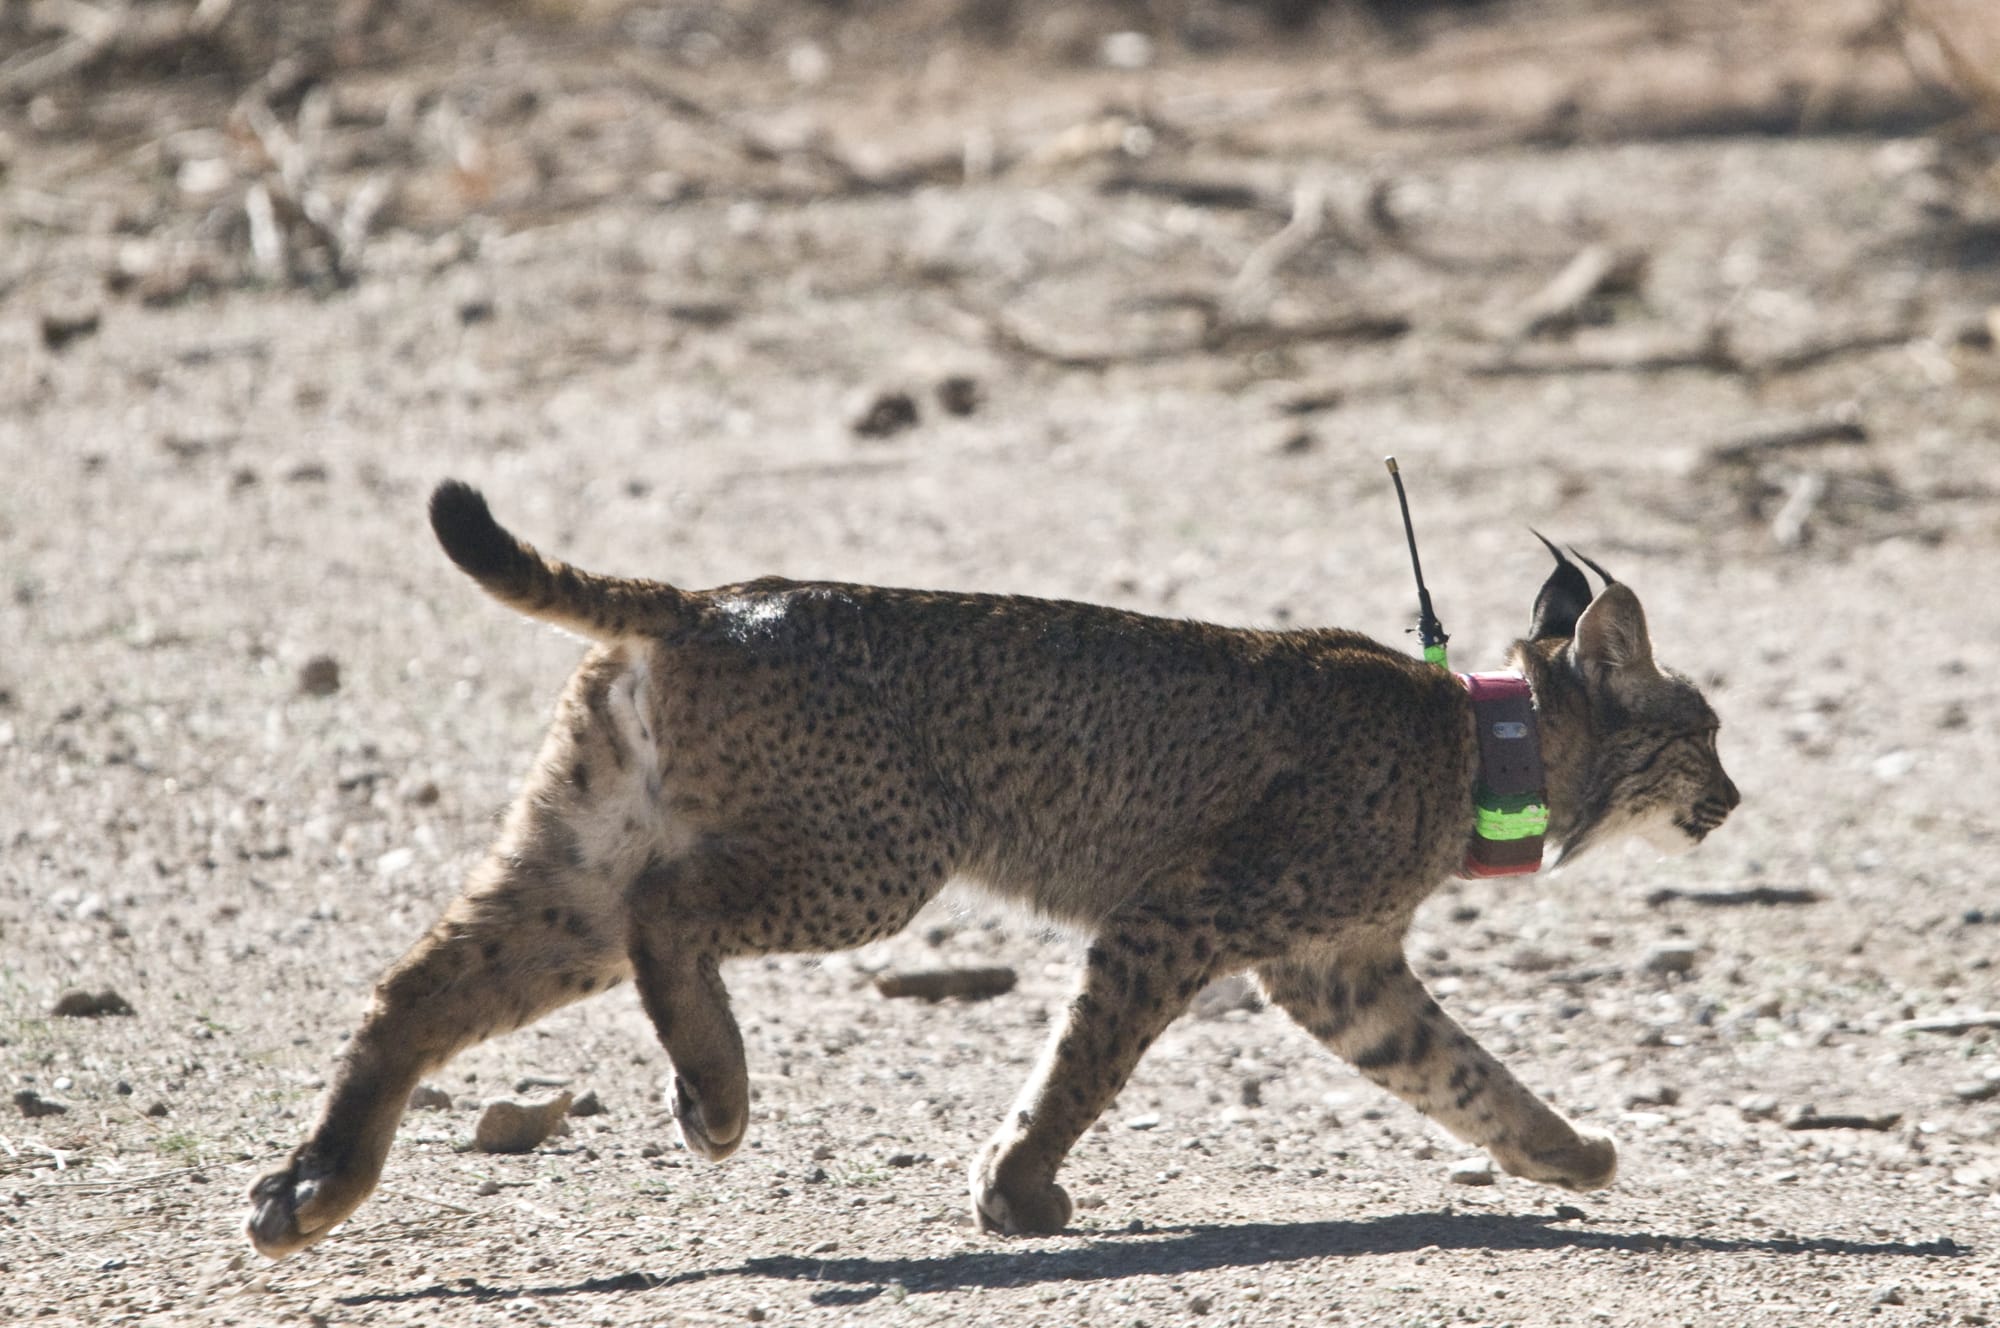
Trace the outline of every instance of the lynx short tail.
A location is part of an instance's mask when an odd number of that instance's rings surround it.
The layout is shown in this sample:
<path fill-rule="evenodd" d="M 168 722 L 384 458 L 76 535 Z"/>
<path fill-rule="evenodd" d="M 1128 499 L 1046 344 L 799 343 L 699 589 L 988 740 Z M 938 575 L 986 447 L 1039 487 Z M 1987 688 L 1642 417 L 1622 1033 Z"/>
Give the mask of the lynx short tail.
<path fill-rule="evenodd" d="M 432 528 L 448 557 L 498 600 L 517 611 L 596 640 L 615 640 L 662 634 L 682 624 L 687 615 L 687 597 L 680 590 L 660 582 L 599 576 L 546 556 L 496 523 L 480 491 L 460 481 L 446 479 L 435 488 L 428 507 Z"/>

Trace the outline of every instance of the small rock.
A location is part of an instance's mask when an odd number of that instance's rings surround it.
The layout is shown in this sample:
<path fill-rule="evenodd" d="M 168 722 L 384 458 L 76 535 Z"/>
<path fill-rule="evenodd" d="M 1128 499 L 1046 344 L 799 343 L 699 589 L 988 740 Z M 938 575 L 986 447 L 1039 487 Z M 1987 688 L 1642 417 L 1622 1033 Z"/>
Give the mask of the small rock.
<path fill-rule="evenodd" d="M 905 1152 L 889 1155 L 885 1162 L 886 1166 L 897 1169 L 909 1168 L 929 1160 L 928 1155 Z"/>
<path fill-rule="evenodd" d="M 1872 1297 L 1872 1303 L 1878 1305 L 1903 1305 L 1905 1301 L 1905 1296 L 1901 1286 L 1892 1284 L 1876 1291 Z"/>
<path fill-rule="evenodd" d="M 1737 1104 L 1739 1112 L 1745 1120 L 1752 1121 L 1772 1120 L 1778 1116 L 1781 1104 L 1776 1097 L 1766 1094 L 1754 1094 L 1742 1098 Z"/>
<path fill-rule="evenodd" d="M 983 399 L 982 389 L 978 381 L 969 375 L 952 375 L 939 380 L 934 393 L 940 406 L 947 414 L 960 417 L 969 416 L 977 410 Z"/>
<path fill-rule="evenodd" d="M 2000 1078 L 1963 1081 L 1954 1085 L 1951 1090 L 1954 1096 L 1962 1101 L 1969 1102 L 1985 1101 L 2000 1095 Z"/>
<path fill-rule="evenodd" d="M 408 1107 L 413 1110 L 449 1110 L 453 1104 L 453 1100 L 449 1092 L 435 1085 L 425 1083 L 412 1090 L 408 1100 Z"/>
<path fill-rule="evenodd" d="M 1647 950 L 1642 963 L 1645 972 L 1660 974 L 1687 974 L 1694 969 L 1700 946 L 1690 941 L 1676 940 L 1658 943 Z"/>
<path fill-rule="evenodd" d="M 859 437 L 877 439 L 887 438 L 916 426 L 920 420 L 916 400 L 907 391 L 891 390 L 878 393 L 851 423 L 850 428 Z"/>
<path fill-rule="evenodd" d="M 1152 1130 L 1161 1124 L 1161 1116 L 1157 1113 L 1145 1113 L 1125 1120 L 1126 1128 L 1138 1131 Z"/>
<path fill-rule="evenodd" d="M 130 1096 L 134 1091 L 133 1087 L 128 1081 L 122 1079 L 115 1081 L 113 1087 L 114 1093 L 120 1096 Z"/>
<path fill-rule="evenodd" d="M 147 1117 L 156 1119 L 163 1118 L 170 1114 L 170 1109 L 165 1102 L 156 1100 L 147 1107 L 144 1113 Z"/>
<path fill-rule="evenodd" d="M 1278 454 L 1288 456 L 1301 456 L 1317 451 L 1320 445 L 1320 439 L 1316 432 L 1307 428 L 1296 428 L 1287 431 L 1275 449 Z"/>
<path fill-rule="evenodd" d="M 59 1017 L 131 1016 L 135 1014 L 133 1007 L 117 992 L 108 988 L 94 993 L 79 989 L 64 992 L 52 1008 L 52 1015 Z"/>
<path fill-rule="evenodd" d="M 425 780 L 406 787 L 402 792 L 402 800 L 410 806 L 425 807 L 435 805 L 440 799 L 440 791 L 435 781 Z"/>
<path fill-rule="evenodd" d="M 875 976 L 874 985 L 878 993 L 888 998 L 916 998 L 934 1002 L 949 998 L 983 1001 L 1012 991 L 1018 979 L 1015 969 L 1005 966 L 980 966 L 976 967 L 886 972 Z"/>
<path fill-rule="evenodd" d="M 1152 39 L 1144 33 L 1129 30 L 1107 33 L 1099 43 L 1099 57 L 1102 63 L 1111 68 L 1131 71 L 1147 68 L 1154 62 L 1154 45 Z"/>
<path fill-rule="evenodd" d="M 499 1193 L 501 1187 L 497 1181 L 489 1178 L 481 1181 L 475 1190 L 476 1194 L 482 1197 L 489 1197 Z"/>
<path fill-rule="evenodd" d="M 766 1312 L 760 1307 L 753 1306 L 745 1311 L 746 1320 L 753 1322 L 763 1322 L 766 1318 Z"/>
<path fill-rule="evenodd" d="M 331 695 L 339 690 L 341 682 L 339 663 L 329 655 L 321 654 L 311 658 L 300 668 L 297 680 L 298 691 L 304 695 L 322 697 Z"/>
<path fill-rule="evenodd" d="M 72 308 L 45 310 L 40 317 L 40 333 L 44 345 L 52 351 L 60 351 L 72 342 L 97 332 L 100 325 L 100 313 L 96 307 L 80 306 Z"/>
<path fill-rule="evenodd" d="M 826 1254 L 835 1252 L 838 1248 L 837 1242 L 829 1239 L 818 1242 L 809 1248 L 805 1253 L 812 1254 Z"/>
<path fill-rule="evenodd" d="M 640 1148 L 640 1157 L 646 1159 L 657 1158 L 663 1155 L 664 1150 L 659 1144 L 649 1143 Z"/>
<path fill-rule="evenodd" d="M 1198 1315 L 1204 1315 L 1210 1312 L 1213 1304 L 1208 1297 L 1199 1295 L 1189 1298 L 1188 1308 L 1191 1313 Z"/>
<path fill-rule="evenodd" d="M 1637 1090 L 1627 1096 L 1625 1102 L 1628 1109 L 1647 1106 L 1669 1106 L 1677 1104 L 1680 1099 L 1679 1091 L 1670 1085 L 1662 1083 L 1656 1083 Z"/>
<path fill-rule="evenodd" d="M 1239 1100 L 1241 1105 L 1247 1108 L 1253 1108 L 1262 1106 L 1261 1081 L 1251 1078 L 1243 1081 L 1239 1089 Z"/>
<path fill-rule="evenodd" d="M 1917 767 L 1919 758 L 1916 753 L 1907 749 L 1894 749 L 1876 758 L 1870 765 L 1871 773 L 1880 781 L 1887 783 L 1900 781 Z"/>
<path fill-rule="evenodd" d="M 64 1114 L 70 1109 L 67 1105 L 53 1100 L 44 1098 L 32 1090 L 22 1089 L 13 1094 L 13 1101 L 23 1116 L 32 1119 Z"/>
<path fill-rule="evenodd" d="M 587 1090 L 576 1098 L 569 1108 L 568 1115 L 572 1117 L 589 1117 L 604 1114 L 606 1110 L 595 1089 Z"/>
<path fill-rule="evenodd" d="M 572 1095 L 566 1091 L 550 1099 L 536 1103 L 526 1103 L 509 1099 L 496 1099 L 486 1104 L 475 1126 L 474 1145 L 479 1151 L 491 1153 L 527 1153 L 549 1137 L 566 1129 L 563 1117 L 573 1101 Z"/>
<path fill-rule="evenodd" d="M 1239 1010 L 1254 1012 L 1262 1008 L 1263 1001 L 1255 985 L 1247 978 L 1240 975 L 1233 975 L 1210 983 L 1197 993 L 1190 1004 L 1190 1010 L 1196 1018 L 1206 1020 L 1217 1019 L 1228 1013 Z"/>
<path fill-rule="evenodd" d="M 831 1146 L 824 1144 L 814 1145 L 810 1156 L 816 1161 L 832 1160 L 835 1156 L 835 1151 Z"/>
<path fill-rule="evenodd" d="M 531 1074 L 520 1077 L 515 1084 L 515 1092 L 525 1094 L 540 1089 L 559 1089 L 566 1088 L 570 1082 L 568 1077 L 557 1075 Z"/>
<path fill-rule="evenodd" d="M 1573 1205 L 1561 1204 L 1556 1207 L 1554 1214 L 1555 1220 L 1560 1221 L 1583 1220 L 1588 1216 L 1585 1211 Z"/>
<path fill-rule="evenodd" d="M 1470 1186 L 1492 1186 L 1496 1180 L 1489 1158 L 1481 1157 L 1459 1161 L 1451 1166 L 1448 1175 L 1451 1183 Z"/>

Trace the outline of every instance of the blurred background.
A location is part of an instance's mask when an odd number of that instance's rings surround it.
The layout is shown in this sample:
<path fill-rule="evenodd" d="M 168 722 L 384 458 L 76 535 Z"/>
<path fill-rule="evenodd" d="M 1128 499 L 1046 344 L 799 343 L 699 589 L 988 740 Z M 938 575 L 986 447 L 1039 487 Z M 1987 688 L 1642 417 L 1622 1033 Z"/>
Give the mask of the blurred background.
<path fill-rule="evenodd" d="M 1485 1322 L 1502 1269 L 1511 1322 L 1764 1321 L 1987 1322 L 2000 1313 L 2000 1055 L 1994 1043 L 2000 566 L 2000 14 L 1991 0 L 1161 0 L 1157 3 L 0 0 L 0 1076 L 1 1317 L 362 1321 L 477 1314 L 527 1291 L 555 1321 L 654 1321 L 661 1306 L 734 1320 L 765 1304 L 1041 1322 L 1184 1318 L 1195 1298 L 1253 1322 Z M 422 502 L 445 474 L 477 482 L 510 527 L 585 566 L 706 586 L 768 573 L 1064 596 L 1260 627 L 1333 623 L 1408 642 L 1415 597 L 1382 455 L 1400 456 L 1430 583 L 1460 668 L 1498 667 L 1549 564 L 1530 526 L 1596 557 L 1643 596 L 1660 656 L 1708 689 L 1744 806 L 1696 855 L 1666 863 L 1608 850 L 1554 877 L 1448 885 L 1418 919 L 1411 956 L 1456 1015 L 1541 1091 L 1625 1141 L 1625 1183 L 1557 1227 L 1539 1191 L 1450 1183 L 1455 1148 L 1234 988 L 1174 1028 L 1072 1167 L 1083 1230 L 1005 1266 L 960 1225 L 963 1165 L 1023 1077 L 1072 974 L 1070 942 L 962 899 L 858 956 L 744 964 L 731 976 L 758 1080 L 758 1151 L 705 1171 L 674 1153 L 649 1029 L 622 991 L 468 1054 L 443 1080 L 461 1101 L 538 1076 L 600 1089 L 610 1113 L 520 1160 L 463 1155 L 464 1111 L 412 1116 L 385 1193 L 325 1253 L 264 1278 L 239 1258 L 237 1195 L 297 1137 L 374 976 L 436 917 L 514 789 L 577 644 L 501 614 L 433 550 Z M 1014 995 L 947 1011 L 881 1000 L 866 979 L 887 965 L 1013 963 Z M 116 992 L 132 1015 L 57 1015 L 68 991 Z M 782 1263 L 832 1234 L 842 1255 Z"/>

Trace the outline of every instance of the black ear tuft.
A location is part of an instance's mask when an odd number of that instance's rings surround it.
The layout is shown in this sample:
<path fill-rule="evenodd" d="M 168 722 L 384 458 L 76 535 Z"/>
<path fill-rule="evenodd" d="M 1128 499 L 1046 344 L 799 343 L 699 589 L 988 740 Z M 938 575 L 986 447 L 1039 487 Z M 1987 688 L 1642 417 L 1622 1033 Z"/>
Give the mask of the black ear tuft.
<path fill-rule="evenodd" d="M 1584 575 L 1552 542 L 1538 532 L 1533 532 L 1556 558 L 1557 566 L 1544 583 L 1535 600 L 1529 633 L 1530 640 L 1574 636 L 1577 620 L 1591 602 L 1592 592 Z"/>
<path fill-rule="evenodd" d="M 1617 580 L 1599 564 L 1587 556 L 1582 554 L 1572 546 L 1570 551 L 1600 577 L 1607 587 L 1614 584 L 1618 584 Z"/>

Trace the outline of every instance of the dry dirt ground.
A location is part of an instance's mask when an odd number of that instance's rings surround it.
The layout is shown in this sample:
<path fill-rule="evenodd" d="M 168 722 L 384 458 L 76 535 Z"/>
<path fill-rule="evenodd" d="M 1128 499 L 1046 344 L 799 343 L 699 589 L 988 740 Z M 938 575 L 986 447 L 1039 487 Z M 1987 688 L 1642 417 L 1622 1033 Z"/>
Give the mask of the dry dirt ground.
<path fill-rule="evenodd" d="M 1388 20 L 1341 12 L 1278 36 L 1244 7 L 1017 7 L 1011 27 L 968 36 L 925 7 L 642 6 L 578 20 L 457 5 L 343 6 L 332 34 L 196 33 L 170 4 L 157 48 L 89 47 L 85 7 L 0 6 L 0 1078 L 0 1323 L 1989 1324 L 2000 1310 L 2000 1030 L 1912 1031 L 1903 1021 L 1997 1010 L 2000 566 L 2000 205 L 1972 122 L 1921 80 L 1878 9 L 1803 3 L 1491 6 Z M 1064 1173 L 1081 1209 L 1060 1238 L 998 1241 L 968 1227 L 963 1176 L 1066 1000 L 1076 943 L 963 896 L 861 953 L 737 964 L 730 975 L 756 1078 L 751 1142 L 721 1167 L 679 1152 L 660 1098 L 664 1061 L 628 988 L 471 1051 L 436 1079 L 456 1105 L 410 1114 L 380 1193 L 323 1246 L 265 1266 L 239 1236 L 247 1183 L 298 1140 L 371 981 L 435 916 L 492 831 L 578 646 L 494 608 L 434 550 L 421 502 L 441 475 L 479 482 L 506 521 L 588 566 L 706 584 L 766 573 L 1058 595 L 1243 624 L 1339 623 L 1400 640 L 1414 599 L 1382 454 L 1398 452 L 1410 483 L 1430 579 L 1461 666 L 1497 665 L 1547 566 L 1530 524 L 1593 553 L 1646 597 L 1661 655 L 1709 687 L 1744 807 L 1699 853 L 1667 863 L 1613 850 L 1556 875 L 1446 886 L 1420 916 L 1410 950 L 1449 1008 L 1537 1089 L 1623 1141 L 1617 1188 L 1577 1200 L 1521 1182 L 1453 1184 L 1464 1149 L 1231 989 L 1171 1029 Z M 476 1103 L 532 1079 L 596 1091 L 607 1110 L 522 1157 L 467 1152 Z M 930 1006 L 875 994 L 881 969 L 1011 963 L 1020 985 L 997 1000 Z M 116 990 L 131 1015 L 53 1017 L 71 988 Z M 1608 260 L 1576 299 L 1541 295 L 1578 255 Z M 1788 1129 L 1806 1108 L 1879 1128 Z"/>

